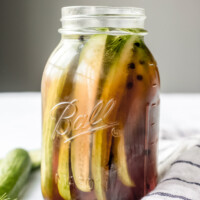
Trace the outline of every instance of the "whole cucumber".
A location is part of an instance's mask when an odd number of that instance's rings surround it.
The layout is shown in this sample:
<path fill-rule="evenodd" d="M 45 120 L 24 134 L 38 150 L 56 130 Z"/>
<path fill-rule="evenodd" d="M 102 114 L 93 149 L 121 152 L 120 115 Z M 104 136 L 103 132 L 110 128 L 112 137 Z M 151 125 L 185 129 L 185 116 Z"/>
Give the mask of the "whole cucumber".
<path fill-rule="evenodd" d="M 10 152 L 7 155 L 1 162 L 0 169 L 0 197 L 6 194 L 7 197 L 12 198 L 16 198 L 26 181 L 28 177 L 31 170 L 31 160 L 29 155 L 28 152 L 22 149 L 15 149 Z"/>

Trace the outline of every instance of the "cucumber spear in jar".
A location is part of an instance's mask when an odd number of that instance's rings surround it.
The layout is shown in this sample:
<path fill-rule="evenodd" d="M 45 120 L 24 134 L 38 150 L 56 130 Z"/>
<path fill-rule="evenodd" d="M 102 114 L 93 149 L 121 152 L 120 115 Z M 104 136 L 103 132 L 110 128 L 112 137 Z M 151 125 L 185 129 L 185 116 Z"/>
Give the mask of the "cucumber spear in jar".
<path fill-rule="evenodd" d="M 103 61 L 103 57 L 105 50 L 105 46 L 107 35 L 105 34 L 93 35 L 95 36 L 90 37 L 81 52 L 80 59 L 74 80 L 75 83 L 73 96 L 74 100 L 77 100 L 77 116 L 80 116 L 79 120 L 82 122 L 89 119 L 89 115 L 92 111 L 95 105 L 99 82 L 100 79 Z M 91 189 L 90 181 L 91 179 L 90 173 L 91 167 L 90 169 L 91 147 L 91 134 L 88 133 L 78 136 L 82 133 L 80 128 L 77 127 L 81 124 L 75 126 L 71 136 L 75 138 L 71 142 L 71 164 L 73 177 L 77 188 L 84 192 L 89 192 Z M 91 128 L 91 124 L 85 129 L 89 131 Z"/>
<path fill-rule="evenodd" d="M 58 163 L 57 170 L 56 179 L 58 190 L 59 193 L 62 198 L 68 200 L 72 199 L 72 195 L 70 189 L 71 185 L 70 172 L 70 142 L 67 140 L 70 140 L 71 134 L 71 124 L 68 120 L 64 120 L 62 121 L 62 119 L 69 111 L 70 113 L 69 103 L 74 105 L 77 102 L 73 100 L 72 102 L 68 102 L 67 105 L 61 110 L 60 119 L 62 126 L 59 127 L 61 135 L 59 139 Z M 82 37 L 80 37 L 80 41 L 82 42 L 82 45 L 80 45 L 76 55 L 73 60 L 65 83 L 65 88 L 62 93 L 62 98 L 67 99 L 65 98 L 70 99 L 72 91 L 73 91 L 74 87 L 73 81 L 79 61 L 80 57 L 80 53 L 84 45 L 84 41 Z"/>
<path fill-rule="evenodd" d="M 132 62 L 127 66 L 128 76 L 124 90 L 124 95 L 117 116 L 118 121 L 122 123 L 123 131 L 118 137 L 113 137 L 112 153 L 113 151 L 113 163 L 118 166 L 118 174 L 119 178 L 122 183 L 118 183 L 111 191 L 115 194 L 111 199 L 122 198 L 127 198 L 121 186 L 125 185 L 128 186 L 126 179 L 124 179 L 125 176 L 123 168 L 123 163 L 127 163 L 129 175 L 131 179 L 135 180 L 136 189 L 134 192 L 135 197 L 141 196 L 140 190 L 145 192 L 146 186 L 146 163 L 144 153 L 147 149 L 148 144 L 145 143 L 145 137 L 147 137 L 146 140 L 148 141 L 148 123 L 148 105 L 157 99 L 157 94 L 155 89 L 152 89 L 152 85 L 156 83 L 158 84 L 158 76 L 156 68 L 156 64 L 151 54 L 145 45 L 143 40 L 141 37 L 137 37 L 137 38 L 133 44 L 133 48 L 134 56 Z M 122 159 L 121 155 L 123 151 L 126 155 L 126 159 Z M 140 170 L 135 171 L 134 168 Z M 144 173 L 144 177 L 140 175 Z M 121 190 L 123 192 L 118 192 Z"/>
<path fill-rule="evenodd" d="M 53 198 L 53 179 L 54 181 L 53 172 L 53 142 L 57 135 L 56 125 L 57 119 L 57 111 L 52 112 L 52 109 L 61 101 L 63 90 L 66 90 L 66 84 L 65 84 L 68 74 L 70 68 L 77 54 L 77 50 L 81 44 L 80 40 L 76 42 L 74 40 L 70 41 L 70 39 L 67 43 L 63 43 L 59 44 L 55 50 L 52 55 L 53 55 L 47 63 L 44 74 L 42 82 L 43 106 L 43 136 L 42 155 L 41 172 L 42 170 L 41 177 L 42 186 L 43 197 Z"/>
<path fill-rule="evenodd" d="M 109 163 L 110 155 L 112 140 L 112 131 L 119 126 L 118 122 L 116 121 L 117 117 L 117 113 L 121 100 L 122 100 L 128 74 L 127 73 L 127 68 L 128 64 L 132 62 L 133 56 L 132 45 L 136 38 L 136 36 L 132 35 L 124 36 L 108 36 L 104 61 L 105 66 L 104 67 L 107 72 L 103 86 L 102 93 L 100 99 L 105 103 L 111 101 L 113 108 L 112 112 L 108 117 L 108 112 L 107 115 L 103 120 L 109 124 L 113 122 L 113 127 L 103 130 L 96 131 L 93 135 L 92 156 L 92 173 L 94 181 L 96 195 L 98 200 L 105 200 L 109 173 Z M 129 186 L 134 186 L 134 181 L 129 177 L 128 170 L 126 164 L 126 156 L 123 150 L 120 155 L 121 162 L 117 163 L 118 172 L 120 177 L 124 183 Z M 123 170 L 122 172 L 121 167 Z"/>

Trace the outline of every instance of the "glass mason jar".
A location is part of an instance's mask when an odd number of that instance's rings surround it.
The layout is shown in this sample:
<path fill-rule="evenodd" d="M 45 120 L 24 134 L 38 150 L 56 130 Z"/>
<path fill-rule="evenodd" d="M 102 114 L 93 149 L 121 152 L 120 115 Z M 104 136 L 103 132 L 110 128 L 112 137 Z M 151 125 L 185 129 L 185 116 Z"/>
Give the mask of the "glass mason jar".
<path fill-rule="evenodd" d="M 53 200 L 133 200 L 138 200 L 154 188 L 156 184 L 157 174 L 157 148 L 159 125 L 159 93 L 160 83 L 158 70 L 156 62 L 144 42 L 144 37 L 147 33 L 144 29 L 145 14 L 143 9 L 135 8 L 95 7 L 85 6 L 87 7 L 66 7 L 62 9 L 62 29 L 58 30 L 62 34 L 62 39 L 50 57 L 45 68 L 42 81 L 43 130 L 43 138 L 41 175 L 42 189 L 44 199 Z"/>

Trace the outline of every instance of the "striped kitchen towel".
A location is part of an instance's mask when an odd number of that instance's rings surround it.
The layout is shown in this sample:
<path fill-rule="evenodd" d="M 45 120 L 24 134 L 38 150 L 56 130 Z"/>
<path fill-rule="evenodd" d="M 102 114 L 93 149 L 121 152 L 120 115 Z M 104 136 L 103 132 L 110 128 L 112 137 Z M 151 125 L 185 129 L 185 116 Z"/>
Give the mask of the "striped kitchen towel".
<path fill-rule="evenodd" d="M 200 145 L 194 144 L 200 141 L 195 139 L 191 140 L 188 139 L 183 141 L 177 142 L 176 146 L 172 141 L 171 143 L 171 147 L 165 148 L 169 153 L 169 150 L 173 148 L 169 154 L 164 156 L 162 155 L 164 150 L 162 151 L 160 148 L 160 156 L 163 160 L 159 162 L 158 170 L 159 172 L 159 182 L 156 188 L 150 193 L 141 200 L 170 200 L 174 199 L 174 200 L 178 199 L 185 200 L 200 200 Z"/>

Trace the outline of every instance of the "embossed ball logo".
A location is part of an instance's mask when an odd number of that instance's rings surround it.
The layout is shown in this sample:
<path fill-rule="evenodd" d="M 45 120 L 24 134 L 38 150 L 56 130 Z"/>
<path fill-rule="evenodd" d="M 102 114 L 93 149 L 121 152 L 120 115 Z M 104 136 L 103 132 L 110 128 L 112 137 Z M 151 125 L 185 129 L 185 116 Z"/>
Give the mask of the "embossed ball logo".
<path fill-rule="evenodd" d="M 111 128 L 111 134 L 115 137 L 119 137 L 120 133 L 118 129 L 118 127 L 119 123 L 114 120 L 116 119 L 112 119 L 112 114 L 115 108 L 116 104 L 116 100 L 112 99 L 108 100 L 110 101 L 105 102 L 101 100 L 96 104 L 89 114 L 87 113 L 79 113 L 78 104 L 79 101 L 77 99 L 67 102 L 61 102 L 57 104 L 51 109 L 50 114 L 50 118 L 51 116 L 52 120 L 55 120 L 56 122 L 55 128 L 52 134 L 52 139 L 56 139 L 54 138 L 59 135 L 62 136 L 66 136 L 66 138 L 65 143 L 71 141 L 76 138 L 86 134 L 94 132 L 100 130 Z M 59 112 L 59 117 L 58 115 L 55 119 L 55 112 Z M 71 135 L 72 131 L 74 133 L 72 137 Z"/>

